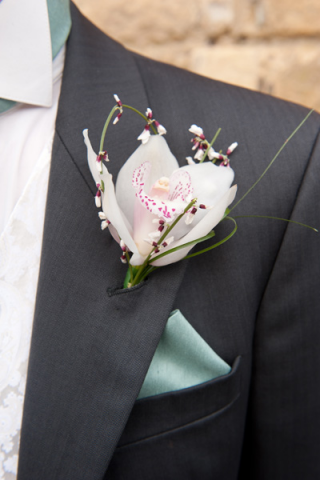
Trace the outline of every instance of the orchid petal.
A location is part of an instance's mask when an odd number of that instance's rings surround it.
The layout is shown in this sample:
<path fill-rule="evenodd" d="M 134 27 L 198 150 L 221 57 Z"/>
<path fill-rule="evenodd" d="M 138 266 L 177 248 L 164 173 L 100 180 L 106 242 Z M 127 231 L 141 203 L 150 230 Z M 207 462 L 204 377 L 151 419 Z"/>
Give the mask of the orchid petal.
<path fill-rule="evenodd" d="M 139 203 L 149 212 L 161 218 L 165 218 L 169 220 L 173 220 L 177 216 L 184 212 L 186 200 L 192 193 L 191 179 L 189 173 L 178 168 L 170 177 L 170 192 L 163 191 L 160 182 L 161 178 L 153 187 L 148 195 L 144 188 L 147 179 L 150 174 L 151 169 L 151 165 L 149 162 L 145 162 L 134 171 L 133 176 L 132 185 L 137 191 L 136 196 Z M 138 222 L 135 214 L 134 221 L 134 227 L 138 226 Z M 152 222 L 152 218 L 150 218 L 150 225 Z M 164 180 L 168 180 L 163 177 Z"/>
<path fill-rule="evenodd" d="M 101 183 L 101 178 L 103 178 L 97 169 L 97 155 L 94 151 L 91 144 L 88 134 L 88 129 L 84 129 L 86 130 L 83 130 L 84 142 L 87 148 L 87 155 L 89 168 L 93 177 L 95 184 L 100 183 Z"/>
<path fill-rule="evenodd" d="M 146 161 L 146 162 L 142 163 L 139 167 L 135 169 L 132 175 L 132 186 L 134 189 L 138 189 L 138 191 L 139 191 L 144 188 L 145 184 L 149 178 L 152 167 L 150 162 Z"/>
<path fill-rule="evenodd" d="M 118 234 L 116 229 L 111 225 L 113 224 L 110 224 L 109 227 L 109 231 L 112 236 L 117 243 L 120 244 L 120 238 Z"/>
<path fill-rule="evenodd" d="M 212 207 L 225 193 L 230 187 L 234 179 L 234 171 L 230 168 L 221 168 L 209 162 L 205 162 L 201 164 L 188 165 L 181 168 L 182 171 L 187 171 L 190 175 L 193 188 L 193 197 L 197 198 L 199 202 Z"/>
<path fill-rule="evenodd" d="M 201 221 L 185 236 L 178 241 L 171 244 L 170 249 L 198 239 L 206 235 L 220 222 L 224 215 L 226 208 L 231 204 L 235 197 L 237 189 L 236 185 L 228 190 L 220 199 L 213 209 L 207 211 L 207 213 Z M 165 256 L 155 261 L 150 263 L 155 266 L 162 266 L 179 261 L 186 256 L 193 247 L 192 245 L 185 248 L 183 248 Z"/>
<path fill-rule="evenodd" d="M 142 255 L 138 252 L 133 254 L 130 260 L 130 264 L 133 266 L 139 266 L 143 264 L 147 256 L 144 256 Z"/>
<path fill-rule="evenodd" d="M 164 176 L 169 177 L 175 169 L 179 168 L 178 162 L 171 152 L 164 137 L 157 135 L 152 135 L 147 143 L 139 146 L 122 167 L 118 175 L 116 186 L 116 195 L 118 203 L 120 207 L 131 224 L 133 224 L 134 215 L 135 191 L 132 187 L 132 180 L 133 172 L 144 162 L 149 161 L 152 166 L 151 172 L 144 188 L 148 193 L 151 187 L 159 178 Z"/>
<path fill-rule="evenodd" d="M 116 230 L 119 236 L 125 243 L 130 251 L 134 253 L 138 251 L 137 247 L 131 235 L 130 230 L 130 225 L 124 214 L 121 210 L 117 202 L 114 186 L 112 179 L 112 175 L 108 173 L 104 182 L 105 184 L 105 191 L 103 195 L 102 206 L 104 212 L 108 219 Z"/>
<path fill-rule="evenodd" d="M 185 166 L 180 169 L 182 171 L 186 171 L 190 174 L 193 191 L 193 198 L 197 198 L 197 203 L 206 205 L 208 207 L 214 207 L 221 197 L 229 190 L 234 178 L 234 171 L 230 168 L 219 167 L 211 163 L 207 162 L 205 163 Z M 209 210 L 199 208 L 194 217 L 191 225 L 188 225 L 182 220 L 175 226 L 171 233 L 178 239 L 184 236 L 202 220 L 207 214 Z"/>
<path fill-rule="evenodd" d="M 170 177 L 170 187 L 169 200 L 172 201 L 180 200 L 182 202 L 186 202 L 188 197 L 193 193 L 193 187 L 192 187 L 190 174 L 184 170 L 179 169 L 174 171 Z"/>
<path fill-rule="evenodd" d="M 88 130 L 84 130 L 83 133 L 85 143 L 87 147 L 88 160 L 89 168 L 96 183 L 101 183 L 102 179 L 104 183 L 104 191 L 102 194 L 102 205 L 103 211 L 106 217 L 111 223 L 113 227 L 117 232 L 119 237 L 124 240 L 131 252 L 136 252 L 137 248 L 132 237 L 130 230 L 131 230 L 130 225 L 117 203 L 112 176 L 104 165 L 103 169 L 104 173 L 100 174 L 97 172 L 95 164 L 96 155 L 93 149 L 88 134 Z M 117 236 L 112 234 L 114 238 Z"/>
<path fill-rule="evenodd" d="M 166 211 L 168 218 L 171 218 L 171 212 L 168 212 L 167 202 L 162 200 L 161 198 L 155 197 L 154 198 L 150 195 L 148 195 L 144 187 L 150 175 L 151 169 L 151 162 L 145 162 L 141 165 L 133 172 L 132 183 L 133 188 L 136 190 L 136 196 L 137 200 L 141 205 L 145 209 L 152 213 L 157 215 L 160 217 L 164 216 Z M 136 219 L 136 215 L 134 215 L 134 226 L 138 226 L 138 222 Z M 143 222 L 139 218 L 139 223 Z"/>

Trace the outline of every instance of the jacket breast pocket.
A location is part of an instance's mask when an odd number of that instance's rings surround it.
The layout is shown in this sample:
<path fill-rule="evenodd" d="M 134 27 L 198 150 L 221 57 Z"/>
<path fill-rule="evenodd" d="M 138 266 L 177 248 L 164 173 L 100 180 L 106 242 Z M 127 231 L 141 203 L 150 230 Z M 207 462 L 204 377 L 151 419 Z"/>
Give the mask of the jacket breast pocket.
<path fill-rule="evenodd" d="M 230 373 L 207 382 L 195 386 L 142 399 L 136 401 L 118 446 L 120 447 L 175 429 L 180 428 L 187 424 L 191 423 L 212 415 L 232 405 L 237 399 L 240 393 L 241 371 L 241 355 L 235 359 Z"/>
<path fill-rule="evenodd" d="M 238 356 L 233 363 L 230 373 L 207 382 L 191 387 L 138 400 L 134 406 L 106 475 L 104 479 L 116 479 L 120 478 L 145 480 L 210 479 L 214 478 L 230 480 L 236 478 L 237 466 L 240 455 L 243 431 L 238 404 L 241 390 L 242 357 Z"/>

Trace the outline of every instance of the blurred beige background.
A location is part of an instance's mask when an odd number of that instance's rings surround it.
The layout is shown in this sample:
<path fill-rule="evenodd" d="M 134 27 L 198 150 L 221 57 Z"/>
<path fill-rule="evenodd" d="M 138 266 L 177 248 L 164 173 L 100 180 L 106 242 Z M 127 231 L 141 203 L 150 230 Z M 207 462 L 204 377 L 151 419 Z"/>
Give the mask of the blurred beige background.
<path fill-rule="evenodd" d="M 137 0 L 74 0 L 82 12 L 94 23 L 108 34 L 129 48 L 144 55 L 182 67 L 209 77 L 261 91 L 315 108 L 320 111 L 320 0 Z"/>

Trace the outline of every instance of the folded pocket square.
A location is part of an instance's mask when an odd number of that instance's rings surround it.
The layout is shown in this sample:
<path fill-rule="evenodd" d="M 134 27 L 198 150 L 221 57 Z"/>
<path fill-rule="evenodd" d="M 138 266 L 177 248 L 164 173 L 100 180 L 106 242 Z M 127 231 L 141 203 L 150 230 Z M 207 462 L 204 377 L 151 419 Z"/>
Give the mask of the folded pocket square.
<path fill-rule="evenodd" d="M 166 392 L 178 390 L 200 384 L 220 376 L 228 374 L 232 368 L 218 356 L 194 329 L 179 310 L 176 310 L 171 313 L 151 363 L 144 382 L 139 394 L 138 399 L 160 394 Z"/>

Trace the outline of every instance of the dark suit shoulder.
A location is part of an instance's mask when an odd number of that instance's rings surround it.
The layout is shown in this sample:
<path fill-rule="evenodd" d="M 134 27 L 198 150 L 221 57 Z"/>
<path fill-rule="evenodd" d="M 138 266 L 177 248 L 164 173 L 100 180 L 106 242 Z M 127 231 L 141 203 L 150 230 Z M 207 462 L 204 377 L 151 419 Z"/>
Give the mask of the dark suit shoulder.
<path fill-rule="evenodd" d="M 300 117 L 307 114 L 308 108 L 270 95 L 213 79 L 200 75 L 178 67 L 161 62 L 133 53 L 133 57 L 137 64 L 142 76 L 146 83 L 147 87 L 154 85 L 158 88 L 158 94 L 167 96 L 174 102 L 184 103 L 196 106 L 196 110 L 203 107 L 207 115 L 209 107 L 220 108 L 223 106 L 223 110 L 229 110 L 229 114 L 243 111 L 246 121 L 249 122 L 248 113 L 254 114 L 253 105 L 260 115 L 265 112 L 274 110 L 277 114 L 276 116 L 279 120 L 283 120 L 287 115 Z M 320 126 L 320 116 L 316 111 L 313 115 L 313 121 Z"/>

